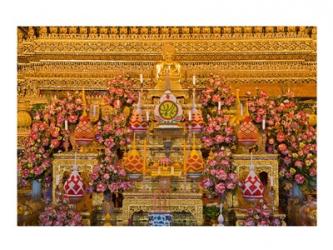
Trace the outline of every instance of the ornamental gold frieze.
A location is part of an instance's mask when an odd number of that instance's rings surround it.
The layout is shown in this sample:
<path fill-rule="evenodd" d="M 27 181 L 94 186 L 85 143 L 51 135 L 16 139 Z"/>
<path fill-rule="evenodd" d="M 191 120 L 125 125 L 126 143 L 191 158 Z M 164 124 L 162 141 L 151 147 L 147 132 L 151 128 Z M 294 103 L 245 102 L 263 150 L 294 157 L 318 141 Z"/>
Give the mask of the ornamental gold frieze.
<path fill-rule="evenodd" d="M 69 72 L 86 70 L 91 72 L 98 71 L 102 72 L 116 70 L 122 70 L 126 71 L 130 70 L 134 71 L 139 70 L 154 70 L 156 62 L 136 61 L 138 62 L 126 61 L 119 61 L 115 62 L 107 61 L 45 61 L 41 62 L 19 63 L 18 66 L 19 73 L 30 74 L 37 74 L 41 72 Z M 201 61 L 193 62 L 182 62 L 182 72 L 189 70 L 207 70 L 211 69 L 238 70 L 288 70 L 292 71 L 299 70 L 316 72 L 316 62 L 311 62 L 295 60 L 291 60 L 289 61 L 221 61 L 199 62 Z"/>
<path fill-rule="evenodd" d="M 189 54 L 175 55 L 175 60 L 181 63 L 190 62 L 203 62 L 222 61 L 253 60 L 295 60 L 316 61 L 316 54 L 314 53 L 292 51 L 292 52 L 271 53 L 269 52 L 256 53 L 246 52 L 221 52 L 213 53 Z M 110 53 L 93 53 L 89 54 L 77 53 L 49 53 L 37 54 L 31 53 L 18 56 L 18 61 L 26 63 L 31 62 L 46 60 L 98 60 L 129 61 L 141 61 L 158 62 L 162 60 L 162 56 L 159 54 L 144 54 L 136 53 L 138 54 L 130 53 L 129 54 L 123 53 L 118 54 Z"/>
<path fill-rule="evenodd" d="M 159 39 L 163 38 L 182 39 L 186 38 L 199 39 L 203 39 L 208 38 L 212 39 L 217 38 L 244 38 L 248 39 L 261 37 L 274 38 L 286 38 L 291 37 L 308 38 L 310 37 L 315 39 L 317 34 L 317 27 L 293 26 L 157 26 L 137 26 L 127 27 L 123 26 L 119 27 L 111 26 L 50 26 L 51 27 L 42 26 L 40 27 L 18 27 L 18 35 L 20 35 L 20 39 L 32 40 L 37 37 L 45 39 L 53 39 L 57 38 L 70 39 L 104 39 L 108 38 L 127 39 Z"/>
<path fill-rule="evenodd" d="M 235 79 L 247 78 L 252 79 L 272 79 L 295 78 L 312 79 L 314 82 L 316 79 L 316 72 L 310 72 L 301 70 L 297 71 L 289 71 L 283 70 L 279 71 L 267 70 L 263 71 L 249 70 L 239 70 L 237 71 L 233 70 L 209 69 L 204 70 L 188 70 L 182 74 L 188 78 L 194 75 L 200 76 L 202 80 L 208 77 L 209 75 L 214 74 L 223 76 L 224 78 Z M 41 72 L 21 74 L 21 73 L 18 74 L 19 78 L 69 78 L 67 79 L 76 78 L 87 78 L 94 79 L 92 78 L 105 79 L 107 81 L 119 75 L 123 75 L 126 71 L 126 75 L 132 76 L 135 78 L 141 73 L 146 76 L 150 81 L 154 76 L 150 69 L 143 70 L 137 69 L 139 70 L 129 70 L 125 71 L 123 70 L 93 71 L 79 71 L 77 70 L 69 72 L 54 71 L 50 72 Z M 140 81 L 137 78 L 136 81 Z"/>
<path fill-rule="evenodd" d="M 296 51 L 306 53 L 315 53 L 316 46 L 314 41 L 310 39 L 280 39 L 276 40 L 272 39 L 264 40 L 259 39 L 255 40 L 214 40 L 202 41 L 192 40 L 188 41 L 184 40 L 180 41 L 133 41 L 88 40 L 55 40 L 35 39 L 37 40 L 23 44 L 23 54 L 64 54 L 121 54 L 125 53 L 128 54 L 135 53 L 160 55 L 161 47 L 164 42 L 172 42 L 178 56 L 184 54 L 204 54 L 224 52 L 246 52 L 250 53 L 259 52 L 283 52 L 283 53 Z"/>
<path fill-rule="evenodd" d="M 258 79 L 254 78 L 249 79 L 249 78 L 244 79 L 236 78 L 225 78 L 226 84 L 230 85 L 233 90 L 239 88 L 241 91 L 240 95 L 244 95 L 248 91 L 253 92 L 254 88 L 259 88 L 265 91 L 270 95 L 278 96 L 287 91 L 288 88 L 295 93 L 295 96 L 302 97 L 316 97 L 316 78 L 296 78 L 292 77 L 287 79 L 279 78 L 262 78 Z M 32 88 L 36 90 L 35 92 L 43 94 L 46 92 L 52 93 L 55 91 L 67 91 L 82 90 L 83 88 L 89 91 L 104 91 L 108 89 L 108 84 L 109 78 L 66 78 L 68 79 L 58 78 L 51 79 L 49 78 L 36 78 L 34 79 L 28 78 L 23 81 L 26 84 L 33 86 Z M 154 82 L 144 82 L 144 88 L 149 89 L 153 88 Z M 191 87 L 191 81 L 189 80 L 185 82 L 183 81 L 180 83 L 185 87 Z M 139 80 L 135 85 L 130 87 L 133 89 L 139 89 L 140 87 Z M 196 85 L 203 87 L 201 82 Z"/>

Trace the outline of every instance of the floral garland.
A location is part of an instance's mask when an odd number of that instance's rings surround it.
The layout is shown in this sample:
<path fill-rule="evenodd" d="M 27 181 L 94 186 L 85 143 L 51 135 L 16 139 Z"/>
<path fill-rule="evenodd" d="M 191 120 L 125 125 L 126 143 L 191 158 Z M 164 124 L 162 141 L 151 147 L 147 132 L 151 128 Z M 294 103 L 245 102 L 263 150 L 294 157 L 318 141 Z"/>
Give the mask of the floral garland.
<path fill-rule="evenodd" d="M 282 226 L 282 221 L 279 217 L 274 217 L 272 212 L 265 203 L 261 205 L 254 208 L 251 208 L 247 210 L 247 215 L 245 219 L 241 224 L 241 226 Z"/>
<path fill-rule="evenodd" d="M 77 92 L 73 95 L 67 93 L 63 99 L 53 98 L 50 105 L 42 109 L 34 110 L 33 121 L 30 133 L 24 144 L 23 154 L 21 156 L 18 161 L 18 168 L 23 181 L 41 179 L 41 180 L 50 179 L 47 175 L 47 170 L 51 168 L 51 160 L 53 153 L 63 151 L 64 147 L 63 143 L 70 133 L 65 128 L 64 120 L 68 120 L 69 124 L 76 124 L 82 111 L 82 101 Z"/>
<path fill-rule="evenodd" d="M 82 226 L 82 218 L 79 212 L 76 211 L 72 208 L 67 200 L 61 200 L 63 201 L 59 201 L 57 205 L 53 205 L 53 204 L 46 206 L 44 210 L 39 216 L 39 221 L 41 226 Z"/>

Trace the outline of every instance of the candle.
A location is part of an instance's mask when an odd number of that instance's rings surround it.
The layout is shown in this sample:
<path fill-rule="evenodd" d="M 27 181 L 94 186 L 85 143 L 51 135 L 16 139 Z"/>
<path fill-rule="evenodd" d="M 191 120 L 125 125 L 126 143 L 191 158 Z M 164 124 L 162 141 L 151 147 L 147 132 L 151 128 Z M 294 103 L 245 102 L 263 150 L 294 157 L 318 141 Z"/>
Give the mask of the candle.
<path fill-rule="evenodd" d="M 93 105 L 93 116 L 97 115 L 96 114 L 96 105 Z"/>
<path fill-rule="evenodd" d="M 190 122 L 192 119 L 192 113 L 190 109 L 189 111 L 189 118 L 188 118 Z"/>
<path fill-rule="evenodd" d="M 222 110 L 221 109 L 221 101 L 219 101 L 218 104 L 218 111 Z"/>
<path fill-rule="evenodd" d="M 270 176 L 270 184 L 272 188 L 274 184 L 273 176 Z"/>
<path fill-rule="evenodd" d="M 262 121 L 262 129 L 265 130 L 265 123 L 266 125 L 265 116 Z"/>
<path fill-rule="evenodd" d="M 140 82 L 142 85 L 143 81 L 143 74 L 140 74 Z"/>
<path fill-rule="evenodd" d="M 168 66 L 168 72 L 170 72 L 170 68 L 171 68 L 169 64 Z"/>
<path fill-rule="evenodd" d="M 146 120 L 149 121 L 149 111 L 147 109 L 146 114 Z"/>
<path fill-rule="evenodd" d="M 196 77 L 197 76 L 193 75 L 193 84 L 195 87 L 196 83 Z"/>
<path fill-rule="evenodd" d="M 172 165 L 171 170 L 171 175 L 174 175 L 174 167 Z"/>
<path fill-rule="evenodd" d="M 68 122 L 69 121 L 65 120 L 65 130 L 68 130 Z"/>
<path fill-rule="evenodd" d="M 60 183 L 60 175 L 56 175 L 56 185 L 57 187 Z"/>
<path fill-rule="evenodd" d="M 240 108 L 241 116 L 243 116 L 243 106 L 242 102 Z"/>

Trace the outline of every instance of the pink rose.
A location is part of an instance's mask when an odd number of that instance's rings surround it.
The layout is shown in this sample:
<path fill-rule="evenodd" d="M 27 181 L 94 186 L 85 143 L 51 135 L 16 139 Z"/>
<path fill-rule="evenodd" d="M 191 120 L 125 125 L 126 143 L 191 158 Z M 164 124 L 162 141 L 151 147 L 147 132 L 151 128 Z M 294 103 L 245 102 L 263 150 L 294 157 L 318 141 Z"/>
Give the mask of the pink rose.
<path fill-rule="evenodd" d="M 233 133 L 233 128 L 231 127 L 226 127 L 225 129 L 226 135 L 232 135 Z"/>
<path fill-rule="evenodd" d="M 224 142 L 225 138 L 225 137 L 221 135 L 217 135 L 215 138 L 216 143 L 219 143 L 217 144 Z"/>
<path fill-rule="evenodd" d="M 22 173 L 22 177 L 25 178 L 29 176 L 30 172 L 28 169 L 23 169 Z"/>
<path fill-rule="evenodd" d="M 302 168 L 303 166 L 303 162 L 299 160 L 297 160 L 294 165 L 296 166 L 294 167 Z"/>
<path fill-rule="evenodd" d="M 123 176 L 122 177 L 126 176 L 126 171 L 124 169 L 120 169 L 119 172 L 119 176 Z"/>
<path fill-rule="evenodd" d="M 52 139 L 51 142 L 51 147 L 54 148 L 58 148 L 60 144 L 60 141 L 56 139 Z"/>
<path fill-rule="evenodd" d="M 236 187 L 235 183 L 231 182 L 228 182 L 226 186 L 227 189 L 232 190 Z"/>
<path fill-rule="evenodd" d="M 213 182 L 208 178 L 204 179 L 202 182 L 202 186 L 207 189 L 208 188 L 212 186 L 213 184 Z"/>
<path fill-rule="evenodd" d="M 215 185 L 215 191 L 219 194 L 223 194 L 225 191 L 225 185 L 222 183 L 218 183 L 220 184 Z"/>
<path fill-rule="evenodd" d="M 215 174 L 216 178 L 220 180 L 226 180 L 227 178 L 227 174 L 223 169 L 221 170 L 217 170 Z"/>
<path fill-rule="evenodd" d="M 78 116 L 74 114 L 71 114 L 68 118 L 68 122 L 71 123 L 76 123 L 78 119 Z"/>
<path fill-rule="evenodd" d="M 231 136 L 227 136 L 225 139 L 226 144 L 227 143 L 231 143 L 233 139 L 232 138 Z"/>
<path fill-rule="evenodd" d="M 33 140 L 37 140 L 38 138 L 38 134 L 34 132 L 32 132 L 31 135 L 30 135 Z"/>
<path fill-rule="evenodd" d="M 313 167 L 309 169 L 309 172 L 310 176 L 316 176 L 317 174 L 316 168 L 314 167 Z"/>
<path fill-rule="evenodd" d="M 238 178 L 236 173 L 230 173 L 229 172 L 228 177 L 232 182 L 236 183 Z"/>
<path fill-rule="evenodd" d="M 283 142 L 285 140 L 285 136 L 283 132 L 279 131 L 277 134 L 277 141 L 279 142 Z"/>
<path fill-rule="evenodd" d="M 96 186 L 96 191 L 99 192 L 103 192 L 107 189 L 106 188 L 105 184 L 101 183 L 98 183 Z"/>
<path fill-rule="evenodd" d="M 217 103 L 221 100 L 219 95 L 213 95 L 212 100 L 212 101 Z"/>
<path fill-rule="evenodd" d="M 98 173 L 94 172 L 91 174 L 91 179 L 95 181 L 96 180 L 98 179 Z"/>
<path fill-rule="evenodd" d="M 305 180 L 305 177 L 304 176 L 300 174 L 296 174 L 295 176 L 295 180 L 297 184 L 303 184 Z"/>
<path fill-rule="evenodd" d="M 107 180 L 111 177 L 110 176 L 108 173 L 105 173 L 103 176 L 104 179 Z"/>

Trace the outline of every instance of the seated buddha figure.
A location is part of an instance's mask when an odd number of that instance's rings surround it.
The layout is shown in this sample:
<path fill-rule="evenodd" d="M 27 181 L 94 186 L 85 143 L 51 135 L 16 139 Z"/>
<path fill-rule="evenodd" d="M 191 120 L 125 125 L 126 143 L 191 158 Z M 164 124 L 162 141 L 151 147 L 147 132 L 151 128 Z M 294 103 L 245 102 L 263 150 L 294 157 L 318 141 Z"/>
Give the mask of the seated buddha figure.
<path fill-rule="evenodd" d="M 162 51 L 163 61 L 157 64 L 156 67 L 156 75 L 157 81 L 161 76 L 165 76 L 167 72 L 168 72 L 170 76 L 179 76 L 180 74 L 180 68 L 181 68 L 180 64 L 176 62 L 173 60 L 175 52 L 175 48 L 169 43 L 165 43 L 162 47 Z"/>

